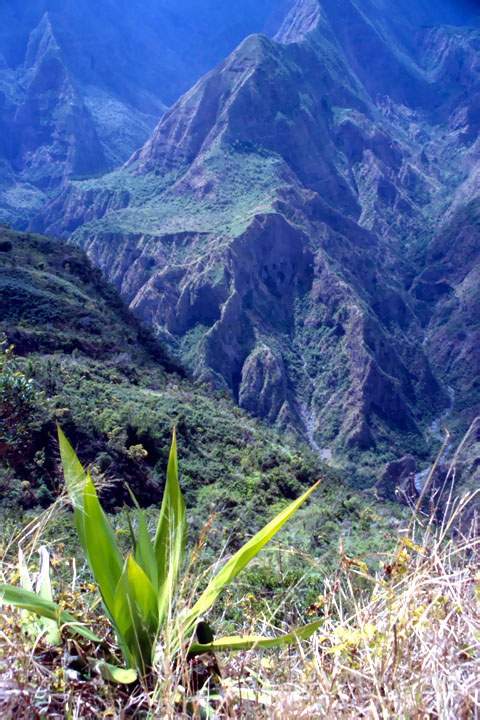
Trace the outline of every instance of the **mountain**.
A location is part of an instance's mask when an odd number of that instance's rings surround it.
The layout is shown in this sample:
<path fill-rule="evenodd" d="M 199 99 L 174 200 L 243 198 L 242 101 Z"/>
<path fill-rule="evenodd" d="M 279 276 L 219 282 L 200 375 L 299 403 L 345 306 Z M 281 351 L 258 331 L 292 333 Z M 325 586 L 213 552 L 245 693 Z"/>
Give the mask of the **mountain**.
<path fill-rule="evenodd" d="M 19 718 L 75 716 L 228 717 L 469 717 L 478 703 L 478 538 L 480 511 L 480 35 L 478 3 L 457 0 L 203 0 L 4 0 L 0 5 L 0 541 L 1 554 L 0 717 Z M 83 500 L 71 485 L 78 468 L 71 458 L 59 458 L 58 426 L 69 438 L 88 474 Z M 180 463 L 169 463 L 173 427 L 176 431 Z M 230 650 L 250 648 L 247 662 L 234 660 Z M 95 507 L 92 481 L 107 515 Z M 268 662 L 256 652 L 262 648 L 273 652 Z"/>
<path fill-rule="evenodd" d="M 145 142 L 167 106 L 173 102 L 203 74 L 223 58 L 240 40 L 253 31 L 274 31 L 278 26 L 291 0 L 257 2 L 242 0 L 231 9 L 218 0 L 203 0 L 197 3 L 147 0 L 143 3 L 80 0 L 76 2 L 53 0 L 4 0 L 0 9 L 0 220 L 23 228 L 51 195 L 69 179 L 102 174 L 127 160 L 133 151 Z"/>
<path fill-rule="evenodd" d="M 137 316 L 148 323 L 197 377 L 229 391 L 242 408 L 285 429 L 295 429 L 325 457 L 340 455 L 356 463 L 360 451 L 368 478 L 380 458 L 392 458 L 410 450 L 426 458 L 436 440 L 436 418 L 449 411 L 451 421 L 462 429 L 478 411 L 478 372 L 477 211 L 479 159 L 480 96 L 479 29 L 471 8 L 455 3 L 405 3 L 301 0 L 291 11 L 274 41 L 263 35 L 250 36 L 215 70 L 205 76 L 165 114 L 149 140 L 121 169 L 99 180 L 72 183 L 46 210 L 37 227 L 72 238 L 116 286 Z"/>
<path fill-rule="evenodd" d="M 165 114 L 147 143 L 119 170 L 98 180 L 73 183 L 48 207 L 38 226 L 49 232 L 71 236 L 114 283 L 137 316 L 150 325 L 197 377 L 229 391 L 242 408 L 285 429 L 297 429 L 325 458 L 339 453 L 355 462 L 360 450 L 366 464 L 411 450 L 425 458 L 437 436 L 430 429 L 445 411 L 463 428 L 479 410 L 478 394 L 469 390 L 478 383 L 478 242 L 477 225 L 480 107 L 479 29 L 466 7 L 462 15 L 459 4 L 398 4 L 343 0 L 339 11 L 338 2 L 301 0 L 288 15 L 275 41 L 263 35 L 249 36 L 225 62 L 202 79 Z"/>

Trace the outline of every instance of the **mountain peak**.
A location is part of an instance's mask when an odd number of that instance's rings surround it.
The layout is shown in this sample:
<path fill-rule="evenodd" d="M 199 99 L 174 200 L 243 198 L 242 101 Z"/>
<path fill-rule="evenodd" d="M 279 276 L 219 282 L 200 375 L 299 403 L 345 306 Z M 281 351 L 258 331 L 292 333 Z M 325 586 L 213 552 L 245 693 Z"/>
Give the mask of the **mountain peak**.
<path fill-rule="evenodd" d="M 30 34 L 26 52 L 25 63 L 25 67 L 30 68 L 38 64 L 41 60 L 47 56 L 59 56 L 62 52 L 55 36 L 49 12 L 45 12 L 36 28 Z"/>
<path fill-rule="evenodd" d="M 467 316 L 452 303 L 461 291 L 471 304 L 468 317 L 478 317 L 475 275 L 459 275 L 450 270 L 474 255 L 476 239 L 470 229 L 472 208 L 456 213 L 448 233 L 440 230 L 459 185 L 468 181 L 473 201 L 477 193 L 473 144 L 480 122 L 480 91 L 477 32 L 447 24 L 455 0 L 441 0 L 435 8 L 425 0 L 298 0 L 274 41 L 262 35 L 249 35 L 225 61 L 205 76 L 164 115 L 151 138 L 123 169 L 97 181 L 75 184 L 47 208 L 42 227 L 56 234 L 69 232 L 124 295 L 137 315 L 156 329 L 197 378 L 228 389 L 243 407 L 283 427 L 297 430 L 322 452 L 390 451 L 404 454 L 413 442 L 426 453 L 430 424 L 448 408 L 450 384 L 462 400 L 468 366 L 454 333 Z M 470 366 L 475 360 L 476 332 L 464 326 Z M 462 260 L 445 249 L 454 236 L 462 238 Z M 457 373 L 446 372 L 445 347 Z M 468 411 L 477 412 L 478 400 L 469 399 Z M 447 316 L 459 321 L 441 324 Z"/>
<path fill-rule="evenodd" d="M 320 6 L 318 0 L 298 0 L 288 14 L 276 36 L 276 40 L 285 44 L 300 42 L 302 40 L 317 27 L 320 18 L 321 12 Z"/>

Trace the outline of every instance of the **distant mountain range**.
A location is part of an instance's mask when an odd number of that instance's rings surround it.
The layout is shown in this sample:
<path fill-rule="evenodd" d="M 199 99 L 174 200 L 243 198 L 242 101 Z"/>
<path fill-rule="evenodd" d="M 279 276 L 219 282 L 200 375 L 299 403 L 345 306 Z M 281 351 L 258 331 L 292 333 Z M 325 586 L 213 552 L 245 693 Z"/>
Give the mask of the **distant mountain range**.
<path fill-rule="evenodd" d="M 101 0 L 94 2 L 90 0 L 4 0 L 0 6 L 0 219 L 24 227 L 54 192 L 69 179 L 102 174 L 122 163 L 146 141 L 164 110 L 208 70 L 218 62 L 248 34 L 255 31 L 274 31 L 281 20 L 281 12 L 291 0 L 241 0 L 231 5 L 219 0 L 204 0 L 194 3 L 184 0 Z"/>
<path fill-rule="evenodd" d="M 59 110 L 48 106 L 58 129 L 48 129 L 56 142 L 40 141 L 44 127 L 36 90 L 16 91 L 25 144 L 19 173 L 53 173 L 45 187 L 61 186 L 54 196 L 42 188 L 42 177 L 30 191 L 17 183 L 7 219 L 23 201 L 31 227 L 78 243 L 119 290 L 137 316 L 148 323 L 195 377 L 228 391 L 242 408 L 284 429 L 300 433 L 325 458 L 350 462 L 367 482 L 380 459 L 392 459 L 410 451 L 425 459 L 439 441 L 439 417 L 460 432 L 480 410 L 480 25 L 475 3 L 377 0 L 300 0 L 287 12 L 276 36 L 251 35 L 166 111 L 148 139 L 123 166 L 98 178 L 67 180 L 77 175 L 91 176 L 124 159 L 151 126 L 152 118 L 193 76 L 181 72 L 155 95 L 152 67 L 134 101 L 132 88 L 148 61 L 147 49 L 156 43 L 150 34 L 135 69 L 128 48 L 116 64 L 106 52 L 103 63 L 82 65 L 71 86 L 69 63 L 58 60 L 62 48 L 49 13 L 31 35 L 22 71 L 36 89 L 46 76 L 59 90 L 46 96 L 64 99 Z M 109 114 L 106 95 L 122 105 L 122 112 L 112 111 L 119 132 L 99 118 Z M 218 31 L 231 16 L 230 4 L 218 4 Z M 271 8 L 250 19 L 260 30 L 271 16 Z M 221 42 L 210 36 L 215 49 L 225 49 L 233 36 L 229 31 Z M 95 36 L 102 49 L 103 24 L 97 19 Z M 97 81 L 93 95 L 86 91 L 94 68 Z M 71 128 L 75 140 L 65 145 L 65 127 Z M 64 47 L 80 49 L 79 34 Z M 177 63 L 167 54 L 162 63 L 173 69 Z M 13 130 L 3 114 L 4 138 Z M 206 43 L 204 30 L 190 42 Z M 129 68 L 121 84 L 123 57 Z M 7 63 L 2 74 L 12 77 Z"/>

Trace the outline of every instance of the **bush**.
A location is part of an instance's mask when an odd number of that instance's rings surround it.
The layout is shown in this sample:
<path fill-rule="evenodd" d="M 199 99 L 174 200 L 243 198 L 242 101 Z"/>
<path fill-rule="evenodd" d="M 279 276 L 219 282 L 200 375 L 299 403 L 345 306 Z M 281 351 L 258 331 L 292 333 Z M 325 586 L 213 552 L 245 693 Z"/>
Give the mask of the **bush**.
<path fill-rule="evenodd" d="M 46 415 L 42 408 L 46 402 L 45 398 L 32 379 L 27 377 L 17 364 L 13 355 L 13 346 L 7 344 L 6 338 L 0 338 L 0 458 L 8 458 L 31 454 L 32 438 L 41 428 L 46 419 Z"/>

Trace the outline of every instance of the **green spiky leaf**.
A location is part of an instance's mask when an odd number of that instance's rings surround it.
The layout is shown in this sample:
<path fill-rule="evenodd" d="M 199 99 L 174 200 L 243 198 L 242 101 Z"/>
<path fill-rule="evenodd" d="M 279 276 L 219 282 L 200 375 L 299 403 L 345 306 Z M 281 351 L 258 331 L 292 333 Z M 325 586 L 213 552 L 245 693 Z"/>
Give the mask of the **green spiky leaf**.
<path fill-rule="evenodd" d="M 159 619 L 161 623 L 172 604 L 184 555 L 187 526 L 186 521 L 185 504 L 179 482 L 176 433 L 174 429 L 168 464 L 166 484 L 160 514 L 155 540 L 155 551 L 157 562 L 159 594 Z"/>
<path fill-rule="evenodd" d="M 136 667 L 143 676 L 151 666 L 153 650 L 158 626 L 158 616 L 157 595 L 147 576 L 130 554 L 126 561 L 115 592 L 115 601 L 113 609 L 113 616 L 117 633 L 129 664 Z"/>
<path fill-rule="evenodd" d="M 58 437 L 63 471 L 66 487 L 69 497 L 74 509 L 74 516 L 76 529 L 79 537 L 80 542 L 85 552 L 87 552 L 86 540 L 84 535 L 83 516 L 83 502 L 86 479 L 86 474 L 72 446 L 59 426 L 57 426 Z"/>
<path fill-rule="evenodd" d="M 254 649 L 272 649 L 287 646 L 309 638 L 323 625 L 323 619 L 306 625 L 296 629 L 290 633 L 273 638 L 267 638 L 260 636 L 231 636 L 220 638 L 208 644 L 203 644 L 195 643 L 190 646 L 190 654 L 201 654 L 206 652 L 219 651 L 242 651 Z"/>
<path fill-rule="evenodd" d="M 219 595 L 258 554 L 263 548 L 282 528 L 286 523 L 319 486 L 319 481 L 280 513 L 242 547 L 233 556 L 210 582 L 205 590 L 187 615 L 184 621 L 184 632 L 188 633 L 199 617 L 207 612 L 214 603 Z"/>
<path fill-rule="evenodd" d="M 113 530 L 100 504 L 96 490 L 89 474 L 87 476 L 84 488 L 82 520 L 83 524 L 83 531 L 89 564 L 107 609 L 111 615 L 114 604 L 115 591 L 122 572 L 123 563 Z"/>
<path fill-rule="evenodd" d="M 134 668 L 122 668 L 110 664 L 104 661 L 97 662 L 94 667 L 106 681 L 119 684 L 129 685 L 136 682 L 138 678 L 138 674 Z"/>

